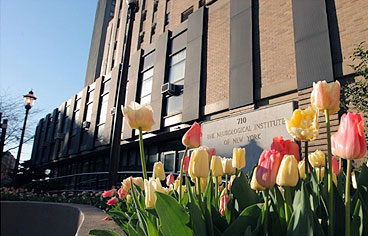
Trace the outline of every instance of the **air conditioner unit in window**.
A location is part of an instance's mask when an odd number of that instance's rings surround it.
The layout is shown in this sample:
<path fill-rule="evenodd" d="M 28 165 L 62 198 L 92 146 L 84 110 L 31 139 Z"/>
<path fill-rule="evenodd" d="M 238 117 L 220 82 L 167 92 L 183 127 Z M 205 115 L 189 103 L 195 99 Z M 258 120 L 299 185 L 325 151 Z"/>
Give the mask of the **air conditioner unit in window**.
<path fill-rule="evenodd" d="M 82 124 L 82 128 L 87 129 L 90 127 L 90 122 L 88 121 L 84 121 Z"/>
<path fill-rule="evenodd" d="M 163 94 L 167 96 L 174 96 L 179 95 L 180 92 L 176 85 L 168 82 L 168 83 L 163 84 L 161 88 L 161 94 Z"/>

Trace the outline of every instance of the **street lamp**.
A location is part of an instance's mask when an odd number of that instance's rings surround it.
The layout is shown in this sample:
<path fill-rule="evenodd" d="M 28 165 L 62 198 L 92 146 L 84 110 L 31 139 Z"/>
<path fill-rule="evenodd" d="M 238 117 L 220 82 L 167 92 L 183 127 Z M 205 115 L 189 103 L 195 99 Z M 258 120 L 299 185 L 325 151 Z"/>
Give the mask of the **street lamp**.
<path fill-rule="evenodd" d="M 118 165 L 118 161 L 120 156 L 120 145 L 121 141 L 122 121 L 123 117 L 121 107 L 123 104 L 125 96 L 127 78 L 128 74 L 131 45 L 132 34 L 133 28 L 133 23 L 135 18 L 135 14 L 138 10 L 138 0 L 126 0 L 128 7 L 128 15 L 127 32 L 126 36 L 124 53 L 122 61 L 122 66 L 120 71 L 118 80 L 117 85 L 117 90 L 115 112 L 113 120 L 114 120 L 111 138 L 109 174 L 108 188 L 116 184 L 117 176 Z"/>
<path fill-rule="evenodd" d="M 13 173 L 13 184 L 14 186 L 16 182 L 16 178 L 18 170 L 18 169 L 21 153 L 23 142 L 25 132 L 26 124 L 29 112 L 34 103 L 37 98 L 34 95 L 33 91 L 31 89 L 28 94 L 23 96 L 24 97 L 25 107 L 26 111 L 25 116 L 23 127 L 21 135 L 20 142 L 17 155 L 16 161 Z"/>

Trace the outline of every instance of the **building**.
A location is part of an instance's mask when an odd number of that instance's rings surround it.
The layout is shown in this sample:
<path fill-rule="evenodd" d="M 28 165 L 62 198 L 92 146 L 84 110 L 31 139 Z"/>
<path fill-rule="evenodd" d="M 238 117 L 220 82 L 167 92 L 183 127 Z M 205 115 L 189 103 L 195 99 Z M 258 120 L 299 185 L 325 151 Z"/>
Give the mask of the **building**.
<path fill-rule="evenodd" d="M 368 8 L 368 2 L 341 0 L 326 1 L 280 0 L 269 1 L 263 0 L 140 0 L 134 23 L 128 79 L 121 85 L 125 92 L 124 105 L 133 101 L 152 104 L 155 122 L 152 131 L 144 134 L 145 149 L 148 170 L 152 170 L 153 162 L 163 160 L 167 172 L 177 172 L 184 149 L 180 138 L 195 120 L 201 124 L 203 131 L 203 144 L 216 147 L 218 155 L 230 156 L 233 146 L 247 147 L 247 171 L 255 164 L 263 148 L 269 147 L 273 137 L 282 135 L 289 138 L 284 125 L 284 117 L 289 117 L 296 107 L 305 108 L 309 105 L 312 83 L 321 80 L 345 82 L 355 76 L 349 66 L 355 44 L 368 39 L 368 15 L 364 13 Z M 82 90 L 38 122 L 32 154 L 32 162 L 35 168 L 50 170 L 50 181 L 56 181 L 65 189 L 101 189 L 106 187 L 109 167 L 109 151 L 113 122 L 113 112 L 126 34 L 127 6 L 124 0 L 102 1 L 98 3 L 115 5 L 113 16 L 105 28 L 96 28 L 97 21 L 102 21 L 97 11 L 85 86 Z M 137 173 L 140 169 L 137 133 L 124 123 L 121 138 L 121 154 L 118 167 L 119 179 Z M 308 145 L 311 151 L 318 149 L 326 151 L 326 127 L 321 122 L 320 137 Z M 338 119 L 338 114 L 331 116 L 332 131 L 337 131 Z M 101 63 L 94 53 L 100 50 L 103 36 L 104 45 Z M 95 37 L 100 37 L 94 44 Z"/>
<path fill-rule="evenodd" d="M 6 151 L 5 153 L 4 151 L 1 161 L 1 186 L 11 183 L 12 180 L 10 176 L 12 170 L 14 169 L 16 160 L 15 159 L 13 155 L 12 155 L 10 151 Z"/>

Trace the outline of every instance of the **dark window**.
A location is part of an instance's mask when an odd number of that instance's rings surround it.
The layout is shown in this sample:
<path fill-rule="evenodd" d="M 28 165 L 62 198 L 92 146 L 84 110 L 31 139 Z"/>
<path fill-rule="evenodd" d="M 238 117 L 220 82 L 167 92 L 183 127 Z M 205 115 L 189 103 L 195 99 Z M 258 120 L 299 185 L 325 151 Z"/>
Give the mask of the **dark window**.
<path fill-rule="evenodd" d="M 159 0 L 154 0 L 154 6 L 153 10 L 155 13 L 158 9 L 158 4 Z"/>
<path fill-rule="evenodd" d="M 164 156 L 162 156 L 165 172 L 174 172 L 175 170 L 175 153 L 173 150 L 172 152 L 168 152 L 161 154 Z"/>
<path fill-rule="evenodd" d="M 165 14 L 165 25 L 168 25 L 170 22 L 170 12 L 169 12 Z"/>
<path fill-rule="evenodd" d="M 186 10 L 185 11 L 181 13 L 181 22 L 183 22 L 188 19 L 189 15 L 193 13 L 193 6 L 192 6 Z"/>

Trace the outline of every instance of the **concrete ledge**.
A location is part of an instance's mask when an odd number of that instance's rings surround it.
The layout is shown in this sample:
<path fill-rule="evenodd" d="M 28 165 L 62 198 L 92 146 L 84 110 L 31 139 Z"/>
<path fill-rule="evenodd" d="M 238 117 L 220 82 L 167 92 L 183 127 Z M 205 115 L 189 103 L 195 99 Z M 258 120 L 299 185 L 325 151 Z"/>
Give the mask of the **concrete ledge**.
<path fill-rule="evenodd" d="M 67 236 L 71 235 L 86 236 L 91 229 L 106 229 L 115 231 L 121 235 L 125 235 L 123 231 L 112 221 L 101 221 L 107 215 L 97 208 L 92 206 L 75 204 L 54 203 L 23 201 L 1 201 L 1 236 L 31 236 L 35 235 L 40 236 L 51 236 Z"/>

